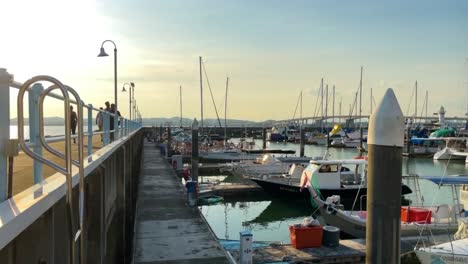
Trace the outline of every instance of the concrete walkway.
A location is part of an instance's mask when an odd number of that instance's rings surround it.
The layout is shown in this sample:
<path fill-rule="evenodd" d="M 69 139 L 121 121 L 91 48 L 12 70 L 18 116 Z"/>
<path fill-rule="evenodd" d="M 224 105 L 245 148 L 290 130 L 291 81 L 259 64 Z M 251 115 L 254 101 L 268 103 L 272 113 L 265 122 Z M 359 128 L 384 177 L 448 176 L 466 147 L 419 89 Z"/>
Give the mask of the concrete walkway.
<path fill-rule="evenodd" d="M 145 140 L 143 152 L 143 160 L 139 183 L 136 218 L 136 230 L 134 242 L 134 255 L 133 260 L 134 264 L 152 263 L 229 263 L 225 254 L 208 225 L 201 216 L 198 208 L 191 208 L 186 205 L 186 196 L 180 180 L 169 165 L 160 154 L 159 149 L 156 145 Z"/>

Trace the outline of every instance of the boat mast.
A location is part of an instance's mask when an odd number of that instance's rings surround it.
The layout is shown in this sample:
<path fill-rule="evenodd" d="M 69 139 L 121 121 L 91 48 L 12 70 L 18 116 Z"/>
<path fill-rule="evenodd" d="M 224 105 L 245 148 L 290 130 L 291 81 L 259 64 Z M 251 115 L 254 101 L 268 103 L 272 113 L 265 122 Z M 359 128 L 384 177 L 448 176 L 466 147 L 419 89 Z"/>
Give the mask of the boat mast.
<path fill-rule="evenodd" d="M 362 85 L 363 67 L 362 65 L 361 67 L 360 83 L 360 87 L 359 94 L 360 92 L 359 107 L 359 111 L 360 129 L 360 148 L 362 151 L 363 147 L 363 137 L 362 120 Z"/>
<path fill-rule="evenodd" d="M 333 85 L 332 94 L 333 92 L 333 98 L 332 102 L 333 100 L 332 107 L 332 115 L 333 117 L 332 122 L 332 126 L 334 125 L 335 121 L 335 85 Z"/>
<path fill-rule="evenodd" d="M 328 84 L 326 85 L 325 94 L 326 98 L 325 103 L 325 128 L 327 128 L 326 123 L 327 125 L 328 109 Z"/>
<path fill-rule="evenodd" d="M 360 124 L 362 124 L 361 115 L 362 117 L 362 82 L 363 70 L 363 66 L 361 66 L 360 82 L 359 95 L 360 96 L 359 101 L 359 116 Z M 359 126 L 362 128 L 362 125 Z"/>
<path fill-rule="evenodd" d="M 301 90 L 300 95 L 300 114 L 301 124 L 302 126 L 304 122 L 303 121 L 302 117 L 302 113 L 303 107 L 302 109 L 303 104 L 302 106 L 303 100 L 303 93 Z"/>
<path fill-rule="evenodd" d="M 224 122 L 225 123 L 224 126 L 225 126 L 224 131 L 225 147 L 226 146 L 227 140 L 227 101 L 228 91 L 229 77 L 227 77 L 226 82 L 225 100 L 225 108 L 224 115 L 225 113 Z"/>
<path fill-rule="evenodd" d="M 428 117 L 428 92 L 426 89 L 425 104 L 425 111 L 426 121 Z"/>
<path fill-rule="evenodd" d="M 179 89 L 180 99 L 180 127 L 182 128 L 183 117 L 182 114 L 182 88 L 180 85 Z"/>
<path fill-rule="evenodd" d="M 201 109 L 201 125 L 199 130 L 200 132 L 200 134 L 202 134 L 204 125 L 203 114 L 203 90 L 202 67 L 202 58 L 200 55 L 199 60 L 199 65 L 200 83 L 200 91 Z"/>
<path fill-rule="evenodd" d="M 417 100 L 418 84 L 416 79 L 415 84 L 415 109 L 414 120 L 414 124 L 416 124 L 417 114 Z"/>
<path fill-rule="evenodd" d="M 321 129 L 323 133 L 323 120 L 324 116 L 323 101 L 323 78 L 321 78 L 320 92 L 321 98 Z"/>

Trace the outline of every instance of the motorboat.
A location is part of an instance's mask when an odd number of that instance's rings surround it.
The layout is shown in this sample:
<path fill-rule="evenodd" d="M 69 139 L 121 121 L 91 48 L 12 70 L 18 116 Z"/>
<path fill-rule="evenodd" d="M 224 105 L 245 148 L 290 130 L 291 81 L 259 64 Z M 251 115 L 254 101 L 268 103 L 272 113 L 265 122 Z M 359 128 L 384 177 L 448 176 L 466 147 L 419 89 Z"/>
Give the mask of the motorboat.
<path fill-rule="evenodd" d="M 464 153 L 466 152 L 466 138 L 450 137 L 442 139 L 445 141 L 445 146 L 435 153 L 433 157 L 434 160 L 466 160 L 468 153 Z"/>
<path fill-rule="evenodd" d="M 248 178 L 269 175 L 281 175 L 287 173 L 290 169 L 293 164 L 308 164 L 311 158 L 309 157 L 285 156 L 275 156 L 273 153 L 264 154 L 255 160 L 242 160 L 241 162 L 233 163 L 229 163 L 222 167 L 223 171 L 228 171 L 233 174 Z"/>
<path fill-rule="evenodd" d="M 468 176 L 426 177 L 418 176 L 419 178 L 428 180 L 441 186 L 444 185 L 452 186 L 452 192 L 455 201 L 453 206 L 443 204 L 436 206 L 424 206 L 420 205 L 416 206 L 402 207 L 402 212 L 409 212 L 414 209 L 425 214 L 427 219 L 422 219 L 425 221 L 407 221 L 401 222 L 401 237 L 416 236 L 429 233 L 434 234 L 445 234 L 448 232 L 455 232 L 458 228 L 457 220 L 464 209 L 464 205 L 459 203 L 456 192 L 456 185 L 468 184 Z M 302 176 L 302 185 L 307 187 L 311 195 L 312 199 L 313 205 L 318 207 L 323 218 L 327 225 L 332 225 L 340 228 L 341 231 L 357 238 L 366 238 L 366 222 L 367 212 L 360 210 L 354 210 L 354 205 L 352 210 L 344 210 L 340 204 L 340 197 L 336 196 L 330 196 L 328 197 L 321 192 L 320 182 L 316 178 L 315 174 L 305 171 Z M 360 199 L 360 197 L 356 197 L 356 200 Z M 320 188 L 320 191 L 315 190 Z"/>
<path fill-rule="evenodd" d="M 303 167 L 296 165 L 292 165 L 288 174 L 276 175 L 265 175 L 251 179 L 263 188 L 267 192 L 274 196 L 293 198 L 310 198 L 310 193 L 302 189 L 301 178 L 304 173 L 314 175 L 320 187 L 320 193 L 325 196 L 340 195 L 343 205 L 347 208 L 352 207 L 356 197 L 365 197 L 367 193 L 366 174 L 367 160 L 363 158 L 361 159 L 331 160 L 311 160 L 307 166 Z M 410 188 L 403 184 L 402 189 L 402 194 L 408 194 L 412 192 Z"/>

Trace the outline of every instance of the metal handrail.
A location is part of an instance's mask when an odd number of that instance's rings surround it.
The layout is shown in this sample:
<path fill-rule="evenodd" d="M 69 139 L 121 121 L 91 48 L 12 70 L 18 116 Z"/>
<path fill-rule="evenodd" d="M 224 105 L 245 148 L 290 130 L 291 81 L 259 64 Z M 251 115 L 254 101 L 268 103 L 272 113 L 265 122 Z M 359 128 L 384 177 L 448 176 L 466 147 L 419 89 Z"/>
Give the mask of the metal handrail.
<path fill-rule="evenodd" d="M 77 102 L 78 121 L 77 119 L 78 133 L 77 137 L 78 141 L 78 160 L 73 160 L 71 153 L 71 148 L 69 157 L 73 165 L 77 166 L 79 169 L 79 228 L 75 233 L 74 239 L 75 244 L 79 236 L 80 240 L 80 256 L 81 264 L 84 260 L 85 252 L 84 253 L 85 247 L 83 236 L 84 228 L 83 230 L 84 216 L 84 170 L 83 149 L 84 145 L 83 138 L 83 106 L 84 104 L 79 95 L 73 88 L 65 85 L 66 91 L 72 94 Z M 45 140 L 44 132 L 43 107 L 44 100 L 47 95 L 54 90 L 60 88 L 56 85 L 49 86 L 49 88 L 42 92 L 39 98 L 39 124 L 40 140 L 43 147 L 53 154 L 62 159 L 66 159 L 66 155 L 63 154 L 51 147 Z M 72 194 L 72 187 L 71 182 L 68 185 L 68 192 Z M 68 137 L 71 142 L 71 136 L 69 132 L 65 137 Z M 66 126 L 71 125 L 67 121 Z M 71 204 L 69 210 L 73 210 Z"/>
<path fill-rule="evenodd" d="M 70 263 L 75 264 L 77 255 L 75 243 L 79 237 L 80 241 L 80 263 L 84 261 L 85 243 L 82 233 L 83 231 L 84 209 L 84 175 L 83 152 L 83 113 L 82 109 L 83 103 L 75 90 L 62 84 L 59 80 L 49 76 L 37 76 L 28 80 L 22 85 L 18 94 L 18 131 L 19 143 L 23 151 L 32 158 L 52 167 L 66 176 L 67 188 L 66 196 L 67 204 L 67 211 L 69 219 L 69 230 L 70 242 L 69 247 L 70 253 Z M 26 144 L 24 137 L 24 121 L 23 102 L 25 93 L 30 86 L 39 81 L 48 81 L 54 84 L 40 94 L 38 103 L 39 107 L 39 139 L 43 147 L 53 154 L 65 160 L 65 167 L 46 159 L 32 151 Z M 50 147 L 45 139 L 44 133 L 43 112 L 43 103 L 45 98 L 53 89 L 59 89 L 63 95 L 65 118 L 65 153 L 63 154 Z M 73 95 L 78 103 L 78 139 L 79 143 L 78 155 L 79 161 L 74 163 L 78 166 L 80 179 L 79 188 L 79 228 L 77 228 L 74 220 L 73 205 L 72 161 L 72 157 L 70 129 L 70 105 L 69 92 Z"/>
<path fill-rule="evenodd" d="M 69 120 L 70 110 L 69 108 L 70 104 L 68 92 L 67 88 L 58 80 L 49 76 L 36 76 L 26 81 L 21 87 L 18 94 L 18 135 L 19 143 L 22 149 L 28 156 L 49 166 L 60 172 L 66 176 L 67 186 L 66 198 L 68 207 L 67 211 L 69 219 L 69 232 L 70 242 L 69 247 L 70 253 L 70 263 L 74 264 L 76 259 L 75 244 L 73 237 L 73 233 L 75 225 L 74 222 L 74 217 L 72 207 L 72 179 L 71 144 Z M 24 138 L 24 120 L 23 105 L 24 95 L 26 91 L 30 86 L 39 81 L 48 81 L 54 84 L 59 88 L 63 95 L 65 115 L 65 130 L 66 134 L 65 139 L 65 168 L 53 162 L 46 159 L 30 150 L 26 145 Z M 42 120 L 42 114 L 39 119 Z M 40 137 L 44 136 L 42 132 Z M 43 143 L 42 139 L 40 143 Z"/>

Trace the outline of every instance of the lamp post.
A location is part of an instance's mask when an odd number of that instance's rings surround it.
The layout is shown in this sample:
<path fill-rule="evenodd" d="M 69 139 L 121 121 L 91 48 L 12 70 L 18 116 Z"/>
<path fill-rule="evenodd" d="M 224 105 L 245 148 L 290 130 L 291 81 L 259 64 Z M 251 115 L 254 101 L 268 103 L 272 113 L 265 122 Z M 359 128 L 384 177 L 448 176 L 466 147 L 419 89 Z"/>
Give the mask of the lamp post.
<path fill-rule="evenodd" d="M 117 130 L 118 132 L 118 118 L 117 114 L 118 112 L 118 108 L 117 81 L 117 51 L 116 44 L 111 40 L 104 40 L 101 45 L 100 52 L 97 57 L 105 57 L 109 56 L 105 51 L 103 45 L 107 42 L 111 42 L 114 46 L 114 93 L 115 115 L 113 119 L 114 121 L 114 139 L 118 138 Z"/>
<path fill-rule="evenodd" d="M 134 95 L 134 90 L 135 84 L 132 82 L 128 83 L 124 83 L 124 84 L 121 91 L 124 92 L 126 92 L 125 85 L 128 85 L 129 87 L 129 119 L 132 120 L 132 102 Z"/>

